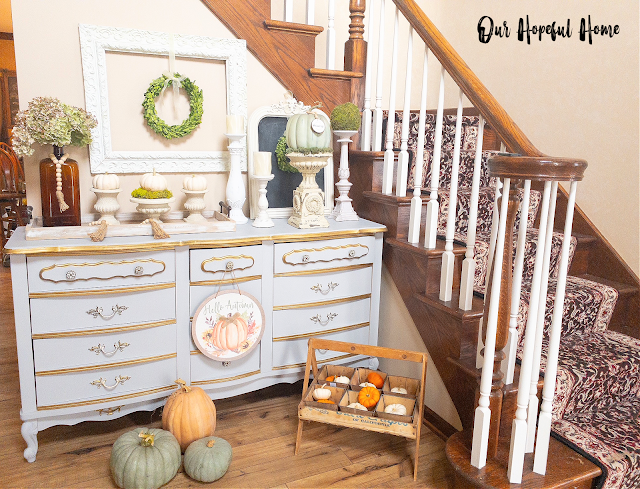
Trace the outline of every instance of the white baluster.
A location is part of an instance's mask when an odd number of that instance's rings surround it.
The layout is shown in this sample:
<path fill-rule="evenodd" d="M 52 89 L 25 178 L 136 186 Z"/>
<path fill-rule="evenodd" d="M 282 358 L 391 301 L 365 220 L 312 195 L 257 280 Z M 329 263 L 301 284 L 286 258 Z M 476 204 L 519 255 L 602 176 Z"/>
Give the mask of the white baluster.
<path fill-rule="evenodd" d="M 374 17 L 375 0 L 371 0 L 367 6 L 367 16 L 366 14 L 367 25 L 365 29 L 365 35 L 367 43 L 367 57 L 366 66 L 365 89 L 361 128 L 361 151 L 371 151 L 371 146 L 372 117 L 371 102 L 371 94 L 373 78 L 374 76 L 372 71 L 373 67 L 373 52 L 371 48 L 371 33 L 374 23 L 373 19 Z"/>
<path fill-rule="evenodd" d="M 438 194 L 442 137 L 445 82 L 445 68 L 442 66 L 441 71 L 437 113 L 436 116 L 436 122 L 434 146 L 431 165 L 431 171 L 430 194 L 426 212 L 425 235 L 425 247 L 429 249 L 434 249 L 436 245 L 438 215 L 439 211 Z"/>
<path fill-rule="evenodd" d="M 449 208 L 447 218 L 445 250 L 442 257 L 440 288 L 440 293 L 439 298 L 443 301 L 450 301 L 452 297 L 453 279 L 455 264 L 455 258 L 453 252 L 453 243 L 456 217 L 458 180 L 460 157 L 461 135 L 463 100 L 463 93 L 461 89 L 459 91 L 459 102 L 457 112 L 456 126 L 454 144 L 454 150 L 451 173 L 451 180 L 449 196 Z"/>
<path fill-rule="evenodd" d="M 293 0 L 285 0 L 284 5 L 284 21 L 287 22 L 293 22 Z"/>
<path fill-rule="evenodd" d="M 382 186 L 382 194 L 392 195 L 394 158 L 393 143 L 395 120 L 395 105 L 396 93 L 398 50 L 399 24 L 399 10 L 394 5 L 395 11 L 394 33 L 393 42 L 391 74 L 389 103 L 386 137 L 386 142 L 384 160 Z"/>
<path fill-rule="evenodd" d="M 479 118 L 478 133 L 476 147 L 470 204 L 467 237 L 467 246 L 462 268 L 459 303 L 459 308 L 463 310 L 470 310 L 472 305 L 474 280 L 476 263 L 474 256 L 474 251 L 476 235 L 477 219 L 477 212 L 479 196 L 479 188 L 481 168 L 484 123 L 484 119 L 481 115 Z"/>
<path fill-rule="evenodd" d="M 334 70 L 335 68 L 336 37 L 335 30 L 335 0 L 328 0 L 328 19 L 327 34 L 326 57 L 326 68 L 330 70 Z"/>
<path fill-rule="evenodd" d="M 403 116 L 401 136 L 401 150 L 398 156 L 397 172 L 396 179 L 396 196 L 405 198 L 406 194 L 409 160 L 408 143 L 411 95 L 412 66 L 413 34 L 413 27 L 410 27 L 407 45 L 407 56 L 405 82 L 405 87 L 403 111 Z"/>
<path fill-rule="evenodd" d="M 548 354 L 545 372 L 545 378 L 542 395 L 541 411 L 538 422 L 538 430 L 535 453 L 533 471 L 544 476 L 546 472 L 548 449 L 552 418 L 553 399 L 555 391 L 559 347 L 561 336 L 563 310 L 568 269 L 569 252 L 577 182 L 571 182 L 567 207 L 561 256 L 551 325 Z"/>
<path fill-rule="evenodd" d="M 531 180 L 525 180 L 524 184 L 522 201 L 520 211 L 520 227 L 519 227 L 515 261 L 513 275 L 513 280 L 509 328 L 507 344 L 505 348 L 505 358 L 503 361 L 501 370 L 505 375 L 505 383 L 510 385 L 513 381 L 516 361 L 518 339 L 517 320 L 520 302 L 523 267 L 524 263 L 524 255 L 526 240 L 526 234 L 528 222 L 528 213 L 530 197 L 530 192 Z"/>
<path fill-rule="evenodd" d="M 421 188 L 423 173 L 425 130 L 427 99 L 428 61 L 428 49 L 425 44 L 423 68 L 421 101 L 419 117 L 419 123 L 417 143 L 417 149 L 415 165 L 414 185 L 413 196 L 411 201 L 410 220 L 408 234 L 408 243 L 418 243 L 420 238 L 421 213 L 422 209 Z"/>
<path fill-rule="evenodd" d="M 529 398 L 529 388 L 537 321 L 540 285 L 542 273 L 542 265 L 550 196 L 551 182 L 545 182 L 541 207 L 539 231 L 532 283 L 528 314 L 523 347 L 523 355 L 521 364 L 517 400 L 517 407 L 512 426 L 511 442 L 507 476 L 511 483 L 520 483 L 522 478 L 527 432 L 527 409 Z"/>
<path fill-rule="evenodd" d="M 486 465 L 491 412 L 489 408 L 489 398 L 491 391 L 498 319 L 498 313 L 500 297 L 502 267 L 507 213 L 509 197 L 510 179 L 504 178 L 504 191 L 501 203 L 499 224 L 496 245 L 495 266 L 493 272 L 491 296 L 487 318 L 487 323 L 483 363 L 480 384 L 480 395 L 475 414 L 471 458 L 471 465 L 480 469 Z"/>
<path fill-rule="evenodd" d="M 315 23 L 315 0 L 306 0 L 306 21 L 307 25 L 314 25 Z"/>
<path fill-rule="evenodd" d="M 539 378 L 544 330 L 544 324 L 549 274 L 549 270 L 556 202 L 558 184 L 557 180 L 552 182 L 550 200 L 549 213 L 545 240 L 541 282 L 540 285 L 540 299 L 538 307 L 536 333 L 532 363 L 529 397 L 529 404 L 527 416 L 527 434 L 526 453 L 532 453 L 534 449 L 537 416 L 538 414 L 538 407 L 537 386 Z"/>
<path fill-rule="evenodd" d="M 385 0 L 381 0 L 380 11 L 380 17 L 378 33 L 378 54 L 376 76 L 376 104 L 373 113 L 373 125 L 372 130 L 373 134 L 372 147 L 372 151 L 382 151 L 382 145 L 383 112 L 382 108 L 383 86 L 383 76 L 385 36 Z"/>

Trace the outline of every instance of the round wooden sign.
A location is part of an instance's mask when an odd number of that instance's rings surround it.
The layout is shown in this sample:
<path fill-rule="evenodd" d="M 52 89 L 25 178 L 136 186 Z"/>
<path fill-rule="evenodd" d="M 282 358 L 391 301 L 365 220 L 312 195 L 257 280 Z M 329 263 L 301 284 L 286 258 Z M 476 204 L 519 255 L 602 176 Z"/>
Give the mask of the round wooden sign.
<path fill-rule="evenodd" d="M 222 361 L 233 361 L 246 355 L 259 344 L 265 328 L 265 316 L 263 308 L 256 298 L 247 293 L 234 290 L 220 292 L 210 296 L 199 306 L 192 320 L 192 337 L 197 348 L 206 356 L 212 359 Z"/>

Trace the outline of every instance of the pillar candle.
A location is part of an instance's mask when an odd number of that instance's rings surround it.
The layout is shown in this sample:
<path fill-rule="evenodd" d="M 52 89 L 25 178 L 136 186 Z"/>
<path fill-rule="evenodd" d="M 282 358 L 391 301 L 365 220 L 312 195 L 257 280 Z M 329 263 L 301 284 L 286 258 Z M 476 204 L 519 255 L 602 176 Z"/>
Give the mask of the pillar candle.
<path fill-rule="evenodd" d="M 240 115 L 227 115 L 226 118 L 227 134 L 245 134 L 244 123 L 244 116 Z"/>
<path fill-rule="evenodd" d="M 272 165 L 272 152 L 254 152 L 253 163 L 254 171 L 254 175 L 261 176 L 266 176 L 271 175 Z"/>

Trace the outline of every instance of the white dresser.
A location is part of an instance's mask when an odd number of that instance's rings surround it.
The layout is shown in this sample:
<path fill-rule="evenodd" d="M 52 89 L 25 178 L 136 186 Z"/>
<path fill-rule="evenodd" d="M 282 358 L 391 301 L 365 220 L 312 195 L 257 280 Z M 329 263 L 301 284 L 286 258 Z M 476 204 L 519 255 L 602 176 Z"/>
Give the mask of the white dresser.
<path fill-rule="evenodd" d="M 146 237 L 108 238 L 100 244 L 78 239 L 25 241 L 23 228 L 14 233 L 6 248 L 10 253 L 22 406 L 22 434 L 28 446 L 23 454 L 28 461 L 36 460 L 38 431 L 54 425 L 115 418 L 137 410 L 151 410 L 161 405 L 174 388 L 177 377 L 204 388 L 214 399 L 232 396 L 282 382 L 292 382 L 302 378 L 309 336 L 366 344 L 377 344 L 383 226 L 367 221 L 332 223 L 329 229 L 297 230 L 283 220 L 277 220 L 274 228 L 258 229 L 248 224 L 238 226 L 237 232 L 175 236 L 161 241 Z M 199 352 L 191 338 L 191 318 L 200 304 L 215 292 L 238 287 L 259 300 L 266 314 L 265 331 L 260 344 L 247 355 L 230 362 L 213 361 Z M 328 351 L 319 353 L 322 362 L 352 364 L 377 361 Z"/>

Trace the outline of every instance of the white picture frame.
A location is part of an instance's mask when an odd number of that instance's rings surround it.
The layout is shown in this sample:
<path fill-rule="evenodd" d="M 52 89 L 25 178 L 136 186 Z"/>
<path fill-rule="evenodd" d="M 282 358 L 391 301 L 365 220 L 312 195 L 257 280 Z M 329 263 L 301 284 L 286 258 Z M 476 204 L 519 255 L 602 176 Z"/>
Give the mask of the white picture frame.
<path fill-rule="evenodd" d="M 259 150 L 259 137 L 258 128 L 261 120 L 268 117 L 277 117 L 288 118 L 296 114 L 305 114 L 311 109 L 291 96 L 287 96 L 285 100 L 273 105 L 260 107 L 253 111 L 248 120 L 248 158 L 247 169 L 249 186 L 250 218 L 255 219 L 259 213 L 258 204 L 259 192 L 259 186 L 254 178 L 253 153 Z M 323 188 L 325 204 L 324 215 L 330 215 L 334 206 L 334 190 L 333 157 L 331 157 L 326 167 L 322 170 L 324 177 L 324 188 Z M 291 198 L 291 206 L 276 208 L 269 207 L 267 212 L 270 218 L 287 218 L 293 214 L 293 192 Z M 267 199 L 269 199 L 269 183 L 267 189 Z M 318 109 L 312 109 L 320 113 L 324 113 Z"/>
<path fill-rule="evenodd" d="M 89 145 L 91 173 L 146 173 L 155 169 L 160 172 L 172 173 L 229 171 L 229 156 L 227 151 L 113 151 L 111 138 L 106 53 L 111 52 L 169 56 L 170 33 L 80 24 L 79 29 L 85 96 L 86 110 L 96 116 L 99 125 L 92 131 L 93 142 Z M 225 61 L 227 114 L 247 116 L 247 52 L 245 40 L 216 38 L 175 34 L 173 39 L 175 56 L 183 57 L 220 60 Z M 241 170 L 247 170 L 246 143 L 243 138 L 242 143 Z"/>

